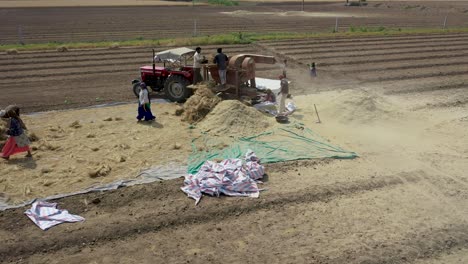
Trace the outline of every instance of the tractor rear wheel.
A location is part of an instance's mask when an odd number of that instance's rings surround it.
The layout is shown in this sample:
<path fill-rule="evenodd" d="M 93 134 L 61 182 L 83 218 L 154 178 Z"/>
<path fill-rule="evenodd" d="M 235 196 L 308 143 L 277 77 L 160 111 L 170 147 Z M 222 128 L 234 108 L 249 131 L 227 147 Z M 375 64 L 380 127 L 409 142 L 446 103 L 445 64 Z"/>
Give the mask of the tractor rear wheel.
<path fill-rule="evenodd" d="M 181 103 L 185 101 L 191 94 L 191 90 L 187 88 L 188 82 L 186 79 L 181 76 L 176 75 L 172 75 L 167 78 L 164 84 L 164 90 L 166 95 L 169 100 Z"/>

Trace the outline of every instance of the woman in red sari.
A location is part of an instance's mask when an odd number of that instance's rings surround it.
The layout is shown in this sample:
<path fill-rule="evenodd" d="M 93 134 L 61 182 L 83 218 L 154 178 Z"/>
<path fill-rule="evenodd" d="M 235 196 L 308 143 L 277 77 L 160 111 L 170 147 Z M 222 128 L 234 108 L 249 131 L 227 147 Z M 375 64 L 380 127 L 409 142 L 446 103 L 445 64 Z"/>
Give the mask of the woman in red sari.
<path fill-rule="evenodd" d="M 30 151 L 30 142 L 25 132 L 26 128 L 22 120 L 19 116 L 20 109 L 16 106 L 10 105 L 3 111 L 0 114 L 1 118 L 7 118 L 8 128 L 7 133 L 9 136 L 4 146 L 0 155 L 4 159 L 9 159 L 11 155 L 23 152 L 27 152 L 26 157 L 31 157 L 32 155 Z"/>

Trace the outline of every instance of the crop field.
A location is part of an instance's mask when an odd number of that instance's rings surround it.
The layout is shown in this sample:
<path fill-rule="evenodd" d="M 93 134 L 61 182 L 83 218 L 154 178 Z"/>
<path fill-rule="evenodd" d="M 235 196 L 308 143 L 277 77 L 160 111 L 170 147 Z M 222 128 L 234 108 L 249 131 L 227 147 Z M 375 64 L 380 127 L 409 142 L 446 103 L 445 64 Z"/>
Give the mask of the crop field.
<path fill-rule="evenodd" d="M 61 207 L 86 218 L 86 222 L 60 225 L 44 232 L 23 215 L 28 206 L 0 211 L 0 263 L 292 263 L 351 264 L 411 263 L 415 264 L 468 263 L 468 60 L 468 32 L 428 32 L 413 34 L 341 34 L 336 36 L 257 41 L 247 44 L 202 45 L 204 55 L 211 57 L 219 46 L 228 55 L 251 53 L 275 56 L 280 63 L 286 58 L 292 99 L 298 108 L 290 117 L 291 125 L 310 128 L 331 143 L 360 155 L 355 159 L 315 159 L 267 164 L 259 198 L 204 197 L 198 206 L 181 191 L 182 178 L 100 192 L 76 195 L 55 200 Z M 102 184 L 133 177 L 116 173 L 134 171 L 149 165 L 177 162 L 183 165 L 192 149 L 192 141 L 198 130 L 175 114 L 176 104 L 155 103 L 151 106 L 158 119 L 154 125 L 136 125 L 136 100 L 131 90 L 131 80 L 139 76 L 139 66 L 151 64 L 152 47 L 123 47 L 109 48 L 31 51 L 0 55 L 0 107 L 15 103 L 22 107 L 27 125 L 38 131 L 39 142 L 31 160 L 16 156 L 9 161 L 0 161 L 0 199 L 20 201 L 82 189 L 88 181 Z M 191 35 L 196 17 L 199 34 L 215 34 L 227 32 L 290 32 L 331 31 L 339 13 L 339 31 L 357 31 L 380 27 L 438 28 L 449 13 L 448 23 L 460 27 L 468 26 L 468 1 L 398 1 L 372 2 L 364 8 L 345 8 L 340 2 L 306 3 L 307 15 L 290 15 L 301 5 L 280 3 L 245 4 L 237 7 L 107 7 L 0 9 L 0 44 L 18 42 L 17 25 L 21 23 L 26 43 L 144 39 L 155 39 Z M 109 175 L 95 178 L 79 174 L 102 161 L 114 168 Z M 276 78 L 282 71 L 279 63 L 275 65 L 257 65 L 257 77 Z M 117 102 L 130 104 L 97 108 L 83 107 Z M 317 77 L 310 77 L 308 64 L 316 63 Z M 81 128 L 70 127 L 73 120 L 80 120 Z M 40 149 L 42 143 L 52 145 L 56 149 Z M 225 115 L 239 115 L 235 108 Z M 275 121 L 271 116 L 257 122 Z M 247 129 L 256 123 L 241 123 Z M 155 46 L 156 51 L 172 48 Z M 77 142 L 65 142 L 70 137 Z M 61 164 L 66 160 L 74 165 Z"/>

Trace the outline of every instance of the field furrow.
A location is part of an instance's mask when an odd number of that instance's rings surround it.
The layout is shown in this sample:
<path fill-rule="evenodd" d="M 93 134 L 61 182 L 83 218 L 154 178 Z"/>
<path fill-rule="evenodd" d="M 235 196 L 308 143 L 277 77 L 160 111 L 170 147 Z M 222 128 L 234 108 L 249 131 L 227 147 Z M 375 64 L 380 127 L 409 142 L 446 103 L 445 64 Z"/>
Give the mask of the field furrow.
<path fill-rule="evenodd" d="M 282 40 L 269 40 L 261 41 L 258 43 L 272 47 L 281 47 L 288 46 L 293 47 L 297 45 L 312 44 L 329 44 L 364 43 L 368 42 L 391 41 L 399 41 L 403 42 L 408 41 L 422 41 L 430 39 L 438 39 L 436 40 L 445 39 L 455 39 L 467 37 L 467 33 L 448 33 L 446 34 L 417 34 L 397 36 L 373 37 L 338 37 L 330 38 L 308 39 Z"/>
<path fill-rule="evenodd" d="M 396 63 L 392 63 L 387 61 L 383 61 L 382 63 L 376 63 L 360 65 L 355 65 L 352 67 L 347 66 L 346 64 L 332 67 L 335 70 L 340 70 L 349 73 L 369 73 L 381 71 L 408 70 L 412 70 L 428 68 L 435 68 L 445 66 L 457 66 L 462 69 L 468 67 L 468 53 L 463 56 L 459 56 L 448 62 L 442 58 L 438 59 L 427 59 L 419 61 L 420 60 L 409 60 Z"/>
<path fill-rule="evenodd" d="M 19 58 L 12 59 L 11 61 L 6 61 L 5 65 L 0 65 L 0 72 L 12 72 L 31 71 L 32 66 L 37 65 L 42 65 L 41 70 L 54 69 L 69 69 L 73 68 L 112 65 L 131 65 L 134 67 L 145 65 L 150 65 L 152 61 L 152 53 L 151 48 L 142 48 L 137 52 L 129 52 L 129 54 L 122 50 L 113 52 L 99 53 L 82 53 L 74 54 L 77 52 L 71 51 L 66 54 L 73 55 L 74 59 L 71 63 L 70 59 L 60 55 L 56 56 L 48 57 L 23 56 Z M 228 47 L 222 49 L 228 55 L 232 54 L 255 53 L 255 49 L 251 47 L 240 48 L 236 47 L 232 48 Z M 209 50 L 205 51 L 207 55 L 209 54 L 213 56 L 216 47 L 211 47 Z M 96 56 L 99 56 L 99 60 L 96 60 Z M 161 47 L 157 50 L 160 51 Z"/>
<path fill-rule="evenodd" d="M 459 53 L 462 57 L 466 54 L 466 50 L 463 45 L 459 47 L 451 47 L 439 49 L 431 49 L 425 50 L 425 49 L 401 51 L 383 52 L 378 51 L 366 53 L 360 53 L 340 55 L 307 56 L 299 57 L 292 57 L 303 61 L 310 62 L 310 60 L 321 60 L 326 66 L 341 64 L 344 62 L 351 64 L 371 63 L 389 61 L 387 62 L 398 61 L 405 61 L 409 58 L 414 59 L 420 59 L 441 58 L 444 56 L 457 57 Z M 443 54 L 445 55 L 438 55 Z M 354 59 L 347 59 L 352 58 Z"/>
<path fill-rule="evenodd" d="M 27 62 L 30 60 L 34 60 L 34 62 L 43 63 L 58 61 L 65 61 L 67 57 L 69 58 L 73 58 L 73 61 L 81 59 L 95 58 L 97 56 L 104 59 L 111 58 L 120 58 L 120 56 L 127 58 L 131 56 L 145 56 L 152 57 L 152 47 L 145 47 L 131 48 L 123 47 L 116 49 L 102 48 L 83 50 L 72 50 L 64 53 L 53 51 L 27 52 L 21 53 L 17 55 L 8 55 L 0 57 L 0 62 L 4 62 L 6 64 L 15 63 L 19 64 Z M 220 45 L 227 52 L 245 53 L 255 51 L 252 45 Z M 205 52 L 208 54 L 215 52 L 218 46 L 209 45 L 203 47 Z M 176 47 L 166 46 L 168 47 L 155 47 L 155 52 L 158 52 Z"/>
<path fill-rule="evenodd" d="M 342 49 L 337 48 L 333 47 L 323 47 L 314 49 L 310 48 L 309 54 L 312 53 L 316 53 L 321 54 L 319 53 L 340 52 L 356 52 L 379 51 L 386 51 L 399 50 L 413 48 L 417 49 L 424 48 L 440 48 L 440 44 L 434 44 L 430 41 L 423 43 L 409 44 L 405 45 L 405 44 L 384 45 L 362 46 L 358 48 Z M 450 47 L 468 47 L 468 40 L 462 40 L 458 41 L 454 41 L 450 43 Z M 291 56 L 304 54 L 304 48 L 297 51 L 291 49 L 286 52 L 282 52 L 283 54 Z"/>
<path fill-rule="evenodd" d="M 447 76 L 454 77 L 465 77 L 468 73 L 468 69 L 453 68 L 452 66 L 448 67 L 440 67 L 436 69 L 430 69 L 420 70 L 413 72 L 408 72 L 407 70 L 395 71 L 389 73 L 377 75 L 362 77 L 360 78 L 366 82 L 378 82 L 395 81 L 417 79 L 429 78 L 436 77 L 443 77 Z"/>
<path fill-rule="evenodd" d="M 446 44 L 448 40 L 456 42 L 457 41 L 468 41 L 468 35 L 461 37 L 460 36 L 452 38 L 448 37 L 447 39 L 441 38 L 423 38 L 411 40 L 391 39 L 373 40 L 365 41 L 361 40 L 361 41 L 356 40 L 344 42 L 335 41 L 329 42 L 320 42 L 312 41 L 301 43 L 295 43 L 291 45 L 275 45 L 277 46 L 270 45 L 267 46 L 274 47 L 278 52 L 283 52 L 292 49 L 301 49 L 316 48 L 320 48 L 328 44 L 328 46 L 335 48 L 340 48 L 338 47 L 346 48 L 381 45 L 384 46 L 388 46 L 392 44 L 402 45 L 405 44 L 417 44 L 424 45 L 428 43 L 435 43 Z"/>

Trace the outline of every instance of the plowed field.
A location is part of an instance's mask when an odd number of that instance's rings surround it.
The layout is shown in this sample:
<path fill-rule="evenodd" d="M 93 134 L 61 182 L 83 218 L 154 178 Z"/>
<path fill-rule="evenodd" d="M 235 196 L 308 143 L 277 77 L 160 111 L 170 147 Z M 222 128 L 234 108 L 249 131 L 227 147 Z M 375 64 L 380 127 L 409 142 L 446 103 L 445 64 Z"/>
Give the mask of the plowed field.
<path fill-rule="evenodd" d="M 360 85 L 377 84 L 384 88 L 386 93 L 407 92 L 412 89 L 419 90 L 415 86 L 427 90 L 468 88 L 468 67 L 467 58 L 468 34 L 447 34 L 443 35 L 429 35 L 389 37 L 349 38 L 318 40 L 300 40 L 290 44 L 286 41 L 266 42 L 258 44 L 271 52 L 277 53 L 303 67 L 310 62 L 315 62 L 319 72 L 328 77 L 337 76 L 346 76 L 347 81 L 353 81 Z M 326 87 L 321 87 L 320 82 L 315 84 L 316 88 L 327 89 Z M 327 82 L 325 86 L 330 87 Z"/>
<path fill-rule="evenodd" d="M 125 48 L 117 50 L 93 50 L 71 51 L 66 53 L 50 52 L 39 52 L 25 53 L 13 56 L 0 56 L 0 89 L 5 93 L 2 97 L 2 103 L 17 103 L 25 106 L 26 111 L 33 111 L 66 108 L 72 108 L 78 106 L 118 101 L 127 101 L 135 98 L 131 91 L 131 80 L 139 77 L 139 67 L 151 64 L 152 53 L 151 48 Z M 224 48 L 228 54 L 250 53 L 256 50 L 252 47 L 253 46 L 228 46 Z M 206 53 L 215 51 L 217 47 L 204 47 Z M 32 96 L 24 96 L 28 92 Z M 26 92 L 24 87 L 28 87 Z M 158 51 L 163 49 L 159 47 Z"/>
<path fill-rule="evenodd" d="M 329 264 L 358 263 L 412 263 L 417 264 L 450 263 L 468 263 L 468 62 L 468 33 L 452 33 L 377 37 L 348 37 L 257 42 L 251 45 L 224 45 L 227 55 L 255 52 L 288 59 L 288 77 L 291 81 L 291 92 L 298 109 L 291 117 L 292 121 L 302 123 L 335 144 L 359 154 L 360 158 L 351 160 L 315 160 L 269 164 L 260 198 L 204 197 L 198 206 L 181 191 L 182 179 L 124 188 L 112 191 L 73 196 L 57 200 L 61 207 L 86 218 L 86 222 L 56 226 L 45 232 L 36 227 L 23 213 L 27 207 L 0 212 L 0 262 L 7 263 L 325 263 Z M 78 107 L 103 103 L 135 100 L 130 88 L 130 80 L 138 76 L 138 67 L 151 62 L 151 48 L 122 48 L 115 50 L 106 49 L 36 52 L 0 56 L 0 105 L 17 103 L 27 112 Z M 169 113 L 174 107 L 156 103 L 158 122 L 154 127 L 137 127 L 142 136 L 153 137 L 161 147 L 154 156 L 180 155 L 176 159 L 181 161 L 188 152 L 190 128 Z M 464 1 L 452 6 L 437 1 L 405 9 L 410 4 L 402 2 L 368 7 L 379 12 L 398 9 L 401 17 L 426 25 L 415 9 L 441 15 L 449 8 L 463 15 Z M 0 198 L 11 189 L 9 171 L 20 174 L 22 170 L 38 170 L 36 182 L 47 181 L 47 175 L 35 168 L 18 156 L 7 162 L 1 161 L 0 168 L 6 175 L 0 175 Z M 184 152 L 175 152 L 161 141 L 171 136 L 179 139 L 185 133 Z M 275 77 L 282 71 L 275 66 L 260 66 L 258 76 Z M 42 166 L 52 154 L 36 151 L 37 166 Z M 310 77 L 306 64 L 316 62 L 318 77 Z M 119 124 L 131 126 L 133 121 L 128 119 L 106 124 L 106 129 Z M 314 104 L 318 107 L 322 123 L 317 125 Z M 203 47 L 205 55 L 213 53 L 215 46 Z M 118 33 L 118 37 L 134 35 L 131 31 Z M 257 19 L 255 26 L 266 24 L 268 20 Z M 438 21 L 440 17 L 427 15 L 426 20 Z M 54 185 L 30 188 L 53 190 Z M 115 144 L 125 143 L 128 138 L 116 139 Z M 269 5 L 270 12 L 284 5 Z M 44 127 L 63 125 L 49 122 Z M 78 155 L 86 155 L 85 148 L 81 148 Z M 52 31 L 51 39 L 61 35 Z"/>
<path fill-rule="evenodd" d="M 314 32 L 321 31 L 330 32 L 335 27 L 336 17 L 339 17 L 338 30 L 348 30 L 350 26 L 412 28 L 442 27 L 447 14 L 447 27 L 462 27 L 468 25 L 467 13 L 468 9 L 465 1 L 454 1 L 434 2 L 430 1 L 404 2 L 373 2 L 364 7 L 345 7 L 342 2 L 306 2 L 304 13 L 298 12 L 302 9 L 299 3 L 280 4 L 267 3 L 255 5 L 242 5 L 233 7 L 185 6 L 110 7 L 93 7 L 19 8 L 5 8 L 0 11 L 0 44 L 19 43 L 21 36 L 24 43 L 95 41 L 107 40 L 115 41 L 138 38 L 154 39 L 193 36 L 196 19 L 197 34 L 207 35 L 231 32 Z"/>

